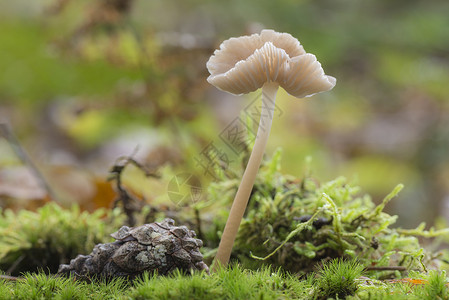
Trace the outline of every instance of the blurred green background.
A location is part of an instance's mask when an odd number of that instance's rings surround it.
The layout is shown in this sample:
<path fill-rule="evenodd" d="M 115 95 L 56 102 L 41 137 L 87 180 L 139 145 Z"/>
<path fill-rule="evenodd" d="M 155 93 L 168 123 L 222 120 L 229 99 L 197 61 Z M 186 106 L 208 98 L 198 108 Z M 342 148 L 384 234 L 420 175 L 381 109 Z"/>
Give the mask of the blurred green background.
<path fill-rule="evenodd" d="M 326 73 L 337 78 L 337 85 L 332 91 L 304 99 L 296 99 L 282 91 L 278 97 L 279 116 L 275 119 L 267 151 L 270 155 L 278 146 L 283 148 L 283 171 L 298 176 L 303 175 L 305 157 L 311 156 L 314 177 L 323 181 L 341 175 L 357 181 L 378 203 L 397 183 L 404 183 L 406 188 L 388 208 L 390 213 L 399 214 L 400 226 L 415 226 L 424 220 L 432 224 L 437 216 L 449 217 L 449 2 L 445 0 L 422 1 L 412 0 L 317 0 L 246 1 L 186 0 L 145 1 L 141 0 L 33 0 L 1 1 L 0 8 L 0 123 L 7 123 L 63 203 L 78 202 L 89 210 L 106 204 L 113 195 L 106 180 L 107 172 L 119 156 L 135 154 L 136 159 L 163 170 L 162 184 L 149 184 L 145 179 L 131 176 L 128 184 L 141 189 L 148 199 L 167 200 L 167 183 L 174 174 L 185 172 L 207 177 L 197 159 L 210 143 L 228 154 L 231 168 L 237 158 L 219 136 L 257 96 L 257 92 L 243 97 L 236 97 L 222 92 L 207 83 L 206 61 L 225 38 L 258 32 L 265 27 L 289 33 L 299 39 L 306 51 L 316 55 Z M 16 207 L 45 197 L 45 193 L 14 152 L 6 139 L 0 139 L 0 204 L 4 207 Z M 205 177 L 204 186 L 213 179 Z"/>

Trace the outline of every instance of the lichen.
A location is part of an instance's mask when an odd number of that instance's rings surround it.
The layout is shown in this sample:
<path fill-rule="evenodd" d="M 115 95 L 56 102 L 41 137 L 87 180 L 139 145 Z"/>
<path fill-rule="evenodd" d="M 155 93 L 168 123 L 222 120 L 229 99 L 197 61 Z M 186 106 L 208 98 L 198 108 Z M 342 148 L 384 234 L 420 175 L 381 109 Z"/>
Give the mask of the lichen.
<path fill-rule="evenodd" d="M 149 262 L 149 258 L 147 254 L 144 252 L 140 252 L 136 257 L 136 259 L 144 264 L 148 263 Z"/>

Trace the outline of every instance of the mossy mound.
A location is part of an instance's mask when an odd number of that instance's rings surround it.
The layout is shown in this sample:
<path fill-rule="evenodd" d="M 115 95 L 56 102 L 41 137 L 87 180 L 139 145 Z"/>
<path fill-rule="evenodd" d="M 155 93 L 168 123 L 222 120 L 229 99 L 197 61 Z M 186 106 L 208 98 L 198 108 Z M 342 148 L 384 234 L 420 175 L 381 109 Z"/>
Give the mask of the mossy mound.
<path fill-rule="evenodd" d="M 22 272 L 42 270 L 52 273 L 56 273 L 60 264 L 68 262 L 77 255 L 89 253 L 97 243 L 104 243 L 112 240 L 109 234 L 122 225 L 125 218 L 116 211 L 108 212 L 101 209 L 93 213 L 81 212 L 78 206 L 74 206 L 70 209 L 65 209 L 54 203 L 49 203 L 39 209 L 35 212 L 23 210 L 16 213 L 10 210 L 0 211 L 0 269 L 17 276 Z"/>
<path fill-rule="evenodd" d="M 299 178 L 283 175 L 280 171 L 281 152 L 277 150 L 271 161 L 266 162 L 261 168 L 236 240 L 233 256 L 246 266 L 256 268 L 262 263 L 282 268 L 291 272 L 307 273 L 314 270 L 321 262 L 336 258 L 356 258 L 366 269 L 375 271 L 376 277 L 392 277 L 399 276 L 398 271 L 423 270 L 438 265 L 437 254 L 425 251 L 418 241 L 419 236 L 436 236 L 448 234 L 448 229 L 424 231 L 423 225 L 415 230 L 404 230 L 391 227 L 398 218 L 383 211 L 388 202 L 394 198 L 403 187 L 399 184 L 379 205 L 375 204 L 368 195 L 363 195 L 360 188 L 342 177 L 328 182 L 321 183 L 309 174 Z M 239 181 L 234 178 L 228 177 L 220 182 L 213 184 L 210 189 L 210 195 L 224 201 L 222 197 L 226 197 L 229 204 L 232 200 Z"/>

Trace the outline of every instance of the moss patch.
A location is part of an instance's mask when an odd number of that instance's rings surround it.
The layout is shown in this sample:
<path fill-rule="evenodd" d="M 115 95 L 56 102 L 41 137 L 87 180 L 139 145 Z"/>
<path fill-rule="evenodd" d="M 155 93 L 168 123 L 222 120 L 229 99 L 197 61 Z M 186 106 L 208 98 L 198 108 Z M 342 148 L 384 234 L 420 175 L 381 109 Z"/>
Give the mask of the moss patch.
<path fill-rule="evenodd" d="M 385 206 L 397 196 L 403 186 L 398 184 L 377 206 L 368 195 L 362 193 L 361 188 L 342 177 L 326 182 L 319 182 L 308 170 L 302 179 L 280 173 L 281 152 L 277 151 L 271 160 L 265 162 L 260 171 L 250 199 L 246 214 L 240 228 L 233 252 L 233 258 L 250 268 L 258 268 L 262 263 L 293 272 L 306 273 L 317 270 L 322 262 L 336 258 L 357 259 L 366 268 L 370 270 L 370 275 L 379 278 L 394 278 L 413 270 L 423 271 L 435 267 L 439 253 L 430 253 L 423 248 L 419 241 L 419 237 L 448 236 L 449 229 L 437 230 L 433 228 L 426 232 L 424 225 L 412 230 L 405 230 L 391 227 L 399 217 L 384 212 Z M 211 185 L 210 190 L 211 200 L 231 203 L 238 184 L 238 172 L 229 173 L 221 181 Z"/>

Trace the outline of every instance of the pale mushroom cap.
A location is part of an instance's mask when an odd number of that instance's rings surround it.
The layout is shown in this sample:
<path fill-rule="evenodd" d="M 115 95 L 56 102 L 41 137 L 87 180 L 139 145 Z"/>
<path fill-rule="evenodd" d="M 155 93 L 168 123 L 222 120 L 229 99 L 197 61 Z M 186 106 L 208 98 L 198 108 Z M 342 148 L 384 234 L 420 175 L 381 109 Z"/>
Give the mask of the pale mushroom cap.
<path fill-rule="evenodd" d="M 208 78 L 208 82 L 220 89 L 235 94 L 245 94 L 259 89 L 267 82 L 276 82 L 290 94 L 298 98 L 307 97 L 317 93 L 327 91 L 333 88 L 336 82 L 336 78 L 325 75 L 321 65 L 313 54 L 306 53 L 297 39 L 286 33 L 278 33 L 272 30 L 262 30 L 261 34 L 228 39 L 221 44 L 220 49 L 215 51 L 207 63 L 207 67 L 211 75 Z"/>

